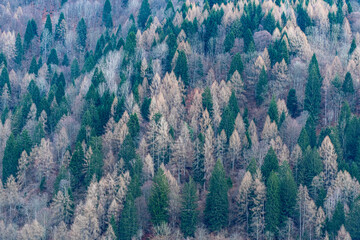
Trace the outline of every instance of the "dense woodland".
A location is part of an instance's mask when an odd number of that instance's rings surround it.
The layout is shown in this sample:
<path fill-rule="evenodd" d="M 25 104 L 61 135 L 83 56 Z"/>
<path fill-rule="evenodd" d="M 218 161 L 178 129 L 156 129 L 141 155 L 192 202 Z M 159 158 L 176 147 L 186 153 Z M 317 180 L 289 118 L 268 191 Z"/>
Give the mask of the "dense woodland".
<path fill-rule="evenodd" d="M 131 0 L 0 0 L 0 239 L 67 239 L 118 239 L 122 240 L 143 239 L 230 239 L 293 239 L 360 240 L 360 1 L 349 0 Z"/>

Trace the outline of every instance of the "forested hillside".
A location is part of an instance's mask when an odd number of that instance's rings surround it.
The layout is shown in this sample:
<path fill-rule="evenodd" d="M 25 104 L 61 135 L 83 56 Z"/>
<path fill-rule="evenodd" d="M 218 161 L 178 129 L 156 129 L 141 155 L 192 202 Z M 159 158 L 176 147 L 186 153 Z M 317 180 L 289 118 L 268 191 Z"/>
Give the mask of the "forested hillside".
<path fill-rule="evenodd" d="M 162 239 L 237 240 L 293 239 L 360 240 L 360 2 L 355 0 L 75 0 L 0 0 L 0 239 L 59 240 L 99 239 L 110 240 Z"/>

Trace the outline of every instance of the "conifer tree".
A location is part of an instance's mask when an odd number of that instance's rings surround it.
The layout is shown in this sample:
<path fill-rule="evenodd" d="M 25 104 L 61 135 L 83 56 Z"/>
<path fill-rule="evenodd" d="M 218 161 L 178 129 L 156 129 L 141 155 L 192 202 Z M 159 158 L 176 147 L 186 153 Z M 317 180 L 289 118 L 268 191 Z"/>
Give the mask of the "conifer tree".
<path fill-rule="evenodd" d="M 126 197 L 126 199 L 121 214 L 118 226 L 118 239 L 123 240 L 131 240 L 132 238 L 136 233 L 138 229 L 137 215 L 137 211 L 134 199 L 131 192 L 129 192 Z"/>
<path fill-rule="evenodd" d="M 189 85 L 189 81 L 188 68 L 187 59 L 186 55 L 184 51 L 179 51 L 179 54 L 177 59 L 175 69 L 174 67 L 174 72 L 177 78 L 181 77 L 181 79 L 183 82 L 185 86 L 187 86 Z"/>
<path fill-rule="evenodd" d="M 244 69 L 243 63 L 242 60 L 240 53 L 237 53 L 233 58 L 231 62 L 231 63 L 228 75 L 228 80 L 233 75 L 235 71 L 238 71 L 240 74 L 241 75 Z"/>
<path fill-rule="evenodd" d="M 62 65 L 67 67 L 68 65 L 69 67 L 69 60 L 67 54 L 64 54 L 63 61 L 62 60 Z"/>
<path fill-rule="evenodd" d="M 6 143 L 6 146 L 4 151 L 2 175 L 2 183 L 6 183 L 7 180 L 11 175 L 16 176 L 17 171 L 19 154 L 17 142 L 13 134 L 11 134 Z"/>
<path fill-rule="evenodd" d="M 274 97 L 273 97 L 270 103 L 268 111 L 268 114 L 270 118 L 270 120 L 275 122 L 276 123 L 280 122 L 279 121 L 279 113 L 278 111 L 277 104 Z"/>
<path fill-rule="evenodd" d="M 183 188 L 182 198 L 181 219 L 181 223 L 180 227 L 182 232 L 183 232 L 185 238 L 189 236 L 189 237 L 193 237 L 196 229 L 198 215 L 197 206 L 198 197 L 197 194 L 196 185 L 192 178 L 190 176 L 189 182 L 185 183 L 184 187 Z"/>
<path fill-rule="evenodd" d="M 349 56 L 353 53 L 357 46 L 356 44 L 355 37 L 352 41 L 349 51 L 348 55 L 349 53 Z"/>
<path fill-rule="evenodd" d="M 276 23 L 273 13 L 272 15 L 272 11 L 269 11 L 265 18 L 264 19 L 264 29 L 268 31 L 271 35 L 272 34 L 276 27 Z"/>
<path fill-rule="evenodd" d="M 84 51 L 86 49 L 87 33 L 87 27 L 85 22 L 83 18 L 82 17 L 77 26 L 77 42 L 81 51 Z"/>
<path fill-rule="evenodd" d="M 20 34 L 18 33 L 16 37 L 15 48 L 15 61 L 20 67 L 21 65 L 21 64 L 23 57 L 24 52 L 23 48 L 22 41 Z"/>
<path fill-rule="evenodd" d="M 70 171 L 73 177 L 72 180 L 73 180 L 72 183 L 74 187 L 75 188 L 80 187 L 82 184 L 84 179 L 83 168 L 85 164 L 85 158 L 83 149 L 80 142 L 78 142 L 75 149 L 69 164 Z"/>
<path fill-rule="evenodd" d="M 38 73 L 38 67 L 37 62 L 35 57 L 33 57 L 33 58 L 30 65 L 29 69 L 28 73 L 29 71 L 29 74 L 35 74 L 36 77 Z"/>
<path fill-rule="evenodd" d="M 30 20 L 29 19 L 27 26 L 24 37 L 24 45 L 27 50 L 31 42 L 36 35 L 37 37 L 37 27 L 36 23 L 34 19 Z"/>
<path fill-rule="evenodd" d="M 337 202 L 334 213 L 333 213 L 331 221 L 329 223 L 329 229 L 332 233 L 335 236 L 338 231 L 339 231 L 341 226 L 345 223 L 345 215 L 344 210 L 344 206 L 340 201 L 338 202 Z"/>
<path fill-rule="evenodd" d="M 255 92 L 256 98 L 256 102 L 258 106 L 262 104 L 264 100 L 266 92 L 268 81 L 267 72 L 266 74 L 265 67 L 263 66 L 259 76 L 259 79 L 256 88 L 256 94 Z"/>
<path fill-rule="evenodd" d="M 0 89 L 1 93 L 4 87 L 6 83 L 9 89 L 9 92 L 11 92 L 11 87 L 10 83 L 9 74 L 6 66 L 4 67 L 3 68 L 1 72 L 0 79 Z"/>
<path fill-rule="evenodd" d="M 315 121 L 317 121 L 319 113 L 320 113 L 321 93 L 322 80 L 317 60 L 315 54 L 314 54 L 310 62 L 308 70 L 308 80 L 306 85 L 305 92 L 304 109 L 308 111 L 311 117 L 312 116 L 313 117 Z"/>
<path fill-rule="evenodd" d="M 52 34 L 52 23 L 50 15 L 48 13 L 44 28 L 47 29 L 48 29 L 49 33 Z"/>
<path fill-rule="evenodd" d="M 57 51 L 54 49 L 52 49 L 50 53 L 47 61 L 47 65 L 54 64 L 54 65 L 58 65 L 59 63 L 58 57 L 57 55 Z"/>
<path fill-rule="evenodd" d="M 234 115 L 229 105 L 227 106 L 226 106 L 221 117 L 221 121 L 219 125 L 219 132 L 224 129 L 224 130 L 226 134 L 226 138 L 229 139 L 231 135 L 234 130 L 234 123 L 236 115 Z"/>
<path fill-rule="evenodd" d="M 151 15 L 151 11 L 150 6 L 148 0 L 143 0 L 139 11 L 138 20 L 138 26 L 142 29 L 144 29 L 147 21 L 150 15 Z"/>
<path fill-rule="evenodd" d="M 72 63 L 71 66 L 71 80 L 73 81 L 80 76 L 80 70 L 78 62 L 76 58 L 75 58 Z"/>
<path fill-rule="evenodd" d="M 356 201 L 355 201 L 346 219 L 346 228 L 349 232 L 353 239 L 360 239 L 360 230 L 359 226 L 360 218 L 360 201 L 358 200 Z"/>
<path fill-rule="evenodd" d="M 136 36 L 134 32 L 132 30 L 128 35 L 126 39 L 126 44 L 125 42 L 124 50 L 128 52 L 129 56 L 130 56 L 134 55 L 136 46 Z"/>
<path fill-rule="evenodd" d="M 244 36 L 244 51 L 247 53 L 255 51 L 255 45 L 253 37 L 253 34 L 250 28 L 249 28 L 245 31 Z"/>
<path fill-rule="evenodd" d="M 266 198 L 267 200 L 265 206 L 266 229 L 276 235 L 277 235 L 278 231 L 278 227 L 280 222 L 281 204 L 280 197 L 280 183 L 278 175 L 273 171 L 272 171 L 267 181 L 266 188 Z"/>
<path fill-rule="evenodd" d="M 64 42 L 65 40 L 66 27 L 65 18 L 63 13 L 60 13 L 60 14 L 57 25 L 56 25 L 55 30 L 55 34 L 54 38 L 56 42 L 57 41 Z"/>
<path fill-rule="evenodd" d="M 225 52 L 228 52 L 233 48 L 235 40 L 235 36 L 233 32 L 234 31 L 232 31 L 228 33 L 225 38 L 224 43 L 224 48 Z"/>
<path fill-rule="evenodd" d="M 264 162 L 261 168 L 261 170 L 263 177 L 266 180 L 263 182 L 266 182 L 272 171 L 276 172 L 278 170 L 279 166 L 278 160 L 275 152 L 273 148 L 271 146 L 270 149 L 268 151 L 266 156 L 265 157 Z"/>
<path fill-rule="evenodd" d="M 113 27 L 113 22 L 111 12 L 112 11 L 111 4 L 109 0 L 106 0 L 104 5 L 102 19 L 104 24 L 106 28 L 110 28 L 109 29 Z"/>
<path fill-rule="evenodd" d="M 290 89 L 287 98 L 287 108 L 289 111 L 290 115 L 294 118 L 297 116 L 298 108 L 298 103 L 296 94 L 296 90 L 294 89 Z"/>
<path fill-rule="evenodd" d="M 306 129 L 305 127 L 301 130 L 300 135 L 298 139 L 298 145 L 301 147 L 302 151 L 305 151 L 310 144 L 310 142 L 308 134 Z"/>
<path fill-rule="evenodd" d="M 322 170 L 322 162 L 318 152 L 315 148 L 313 150 L 309 145 L 304 152 L 304 153 L 300 162 L 299 161 L 298 174 L 298 179 L 299 183 L 304 185 L 308 187 L 310 186 L 314 177 L 319 174 Z"/>
<path fill-rule="evenodd" d="M 218 160 L 215 165 L 211 176 L 210 181 L 209 192 L 206 199 L 206 205 L 205 209 L 204 214 L 205 223 L 210 231 L 217 231 L 227 226 L 228 224 L 228 209 L 229 211 L 228 195 L 227 193 L 229 188 L 228 183 L 222 163 Z"/>
<path fill-rule="evenodd" d="M 343 81 L 342 89 L 345 94 L 351 94 L 355 92 L 353 84 L 353 80 L 350 72 L 347 72 L 345 78 L 344 83 Z"/>
<path fill-rule="evenodd" d="M 168 181 L 165 175 L 163 169 L 159 168 L 154 178 L 153 185 L 151 191 L 149 202 L 148 206 L 151 217 L 151 220 L 154 225 L 159 225 L 162 223 L 167 223 L 169 218 L 169 214 L 168 210 L 169 206 L 169 191 L 170 193 L 169 185 Z"/>
<path fill-rule="evenodd" d="M 294 212 L 296 203 L 297 193 L 297 187 L 291 170 L 288 164 L 286 163 L 285 163 L 281 170 L 280 188 L 281 210 L 281 219 L 280 217 L 281 222 L 285 222 L 288 218 L 294 217 Z"/>
<path fill-rule="evenodd" d="M 213 110 L 213 102 L 210 88 L 208 87 L 207 86 L 202 94 L 202 104 L 205 111 L 206 108 L 210 116 L 212 116 Z"/>

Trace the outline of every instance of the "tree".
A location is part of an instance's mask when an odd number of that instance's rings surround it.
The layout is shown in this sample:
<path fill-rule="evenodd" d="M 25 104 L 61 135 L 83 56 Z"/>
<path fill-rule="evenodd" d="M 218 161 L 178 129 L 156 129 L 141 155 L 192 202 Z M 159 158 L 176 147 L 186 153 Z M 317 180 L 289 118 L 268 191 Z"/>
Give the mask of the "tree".
<path fill-rule="evenodd" d="M 228 199 L 228 195 L 227 193 L 229 188 L 228 183 L 222 163 L 218 160 L 215 165 L 212 174 L 210 181 L 209 192 L 206 199 L 206 205 L 204 213 L 205 224 L 206 224 L 210 231 L 217 231 L 227 226 L 228 224 L 228 210 L 229 206 Z"/>
<path fill-rule="evenodd" d="M 360 218 L 360 202 L 359 200 L 354 203 L 346 220 L 346 227 L 348 230 L 352 238 L 357 240 L 360 239 L 360 230 L 359 226 Z"/>
<path fill-rule="evenodd" d="M 59 62 L 56 50 L 54 49 L 52 49 L 49 56 L 47 61 L 47 65 L 54 64 L 54 65 L 58 65 L 59 63 Z"/>
<path fill-rule="evenodd" d="M 87 33 L 87 27 L 85 22 L 83 18 L 82 17 L 77 26 L 77 42 L 79 46 L 80 51 L 84 51 L 86 49 Z"/>
<path fill-rule="evenodd" d="M 113 22 L 111 12 L 112 11 L 111 4 L 109 0 L 106 0 L 104 4 L 102 19 L 104 24 L 106 28 L 110 28 L 109 29 L 113 27 Z"/>
<path fill-rule="evenodd" d="M 253 37 L 253 34 L 250 28 L 249 28 L 245 31 L 244 36 L 244 51 L 247 53 L 255 51 L 255 45 Z"/>
<path fill-rule="evenodd" d="M 183 233 L 185 238 L 189 237 L 193 237 L 196 229 L 198 215 L 197 206 L 198 197 L 197 194 L 196 185 L 192 178 L 190 177 L 189 181 L 185 184 L 183 188 L 182 199 L 181 218 L 181 222 L 180 226 L 181 230 Z"/>
<path fill-rule="evenodd" d="M 18 146 L 15 138 L 13 134 L 11 134 L 6 143 L 6 148 L 5 146 L 3 161 L 2 178 L 2 182 L 7 182 L 8 177 L 12 176 L 16 176 L 18 165 L 18 161 L 19 155 Z"/>
<path fill-rule="evenodd" d="M 305 92 L 304 109 L 310 112 L 308 113 L 313 117 L 315 121 L 317 121 L 319 113 L 320 113 L 321 93 L 322 80 L 318 64 L 315 53 L 310 62 L 308 70 L 308 80 L 306 85 Z"/>
<path fill-rule="evenodd" d="M 277 104 L 274 97 L 273 97 L 270 103 L 268 111 L 268 114 L 270 118 L 270 120 L 275 122 L 276 123 L 280 122 L 279 121 L 279 113 L 278 111 Z"/>
<path fill-rule="evenodd" d="M 52 34 L 52 23 L 50 15 L 48 13 L 44 28 L 47 29 L 48 29 L 49 33 Z"/>
<path fill-rule="evenodd" d="M 251 201 L 251 188 L 253 184 L 253 179 L 251 173 L 247 171 L 244 176 L 239 187 L 238 193 L 235 199 L 236 203 L 236 207 L 238 215 L 237 220 L 241 223 L 245 223 L 246 228 L 247 232 L 249 229 L 250 211 Z"/>
<path fill-rule="evenodd" d="M 345 94 L 353 94 L 355 92 L 353 84 L 353 80 L 350 72 L 347 72 L 345 78 L 344 83 L 343 81 L 342 89 Z"/>
<path fill-rule="evenodd" d="M 244 68 L 240 53 L 237 53 L 233 58 L 231 62 L 231 63 L 228 75 L 228 80 L 233 75 L 235 71 L 238 71 L 240 74 L 241 75 L 244 69 Z"/>
<path fill-rule="evenodd" d="M 170 192 L 168 180 L 167 180 L 163 170 L 159 168 L 154 178 L 152 187 L 148 206 L 151 217 L 151 220 L 154 225 L 160 225 L 160 224 L 168 221 L 169 217 L 168 206 L 169 208 L 169 192 Z"/>
<path fill-rule="evenodd" d="M 38 65 L 35 57 L 33 57 L 32 61 L 31 61 L 28 73 L 31 74 L 35 74 L 36 77 L 38 73 Z"/>
<path fill-rule="evenodd" d="M 314 202 L 310 197 L 308 193 L 307 187 L 305 186 L 300 185 L 299 188 L 297 198 L 297 213 L 299 225 L 299 229 L 300 239 L 303 239 L 304 235 L 307 233 L 308 236 L 312 236 L 313 234 L 316 215 L 316 207 Z"/>
<path fill-rule="evenodd" d="M 55 41 L 59 41 L 63 43 L 65 42 L 66 26 L 65 18 L 63 13 L 60 13 L 60 14 L 57 25 L 56 24 L 55 31 L 55 35 L 54 37 Z"/>
<path fill-rule="evenodd" d="M 267 88 L 268 80 L 267 74 L 265 70 L 265 67 L 263 66 L 259 76 L 259 78 L 258 82 L 256 86 L 256 92 L 255 94 L 256 98 L 256 102 L 258 106 L 262 104 L 264 100 Z"/>
<path fill-rule="evenodd" d="M 355 37 L 352 41 L 349 51 L 348 55 L 351 56 L 352 54 L 356 48 L 357 47 Z"/>
<path fill-rule="evenodd" d="M 329 229 L 332 233 L 335 236 L 338 231 L 339 231 L 341 226 L 345 223 L 345 215 L 344 210 L 344 206 L 339 200 L 336 205 L 335 210 L 329 223 Z"/>
<path fill-rule="evenodd" d="M 280 181 L 280 188 L 281 210 L 281 217 L 280 219 L 282 223 L 286 221 L 288 218 L 292 218 L 294 216 L 294 212 L 296 203 L 297 191 L 297 187 L 291 170 L 287 163 L 282 166 Z"/>
<path fill-rule="evenodd" d="M 151 14 L 151 10 L 150 7 L 148 0 L 143 0 L 139 11 L 138 18 L 138 26 L 142 29 L 144 29 L 146 25 L 146 23 L 148 19 Z"/>
<path fill-rule="evenodd" d="M 251 188 L 251 203 L 252 203 L 250 207 L 251 217 L 251 234 L 254 240 L 255 239 L 263 239 L 264 235 L 265 223 L 265 212 L 266 190 L 265 186 L 261 179 L 262 177 L 260 171 L 258 170 L 254 178 L 254 181 Z"/>
<path fill-rule="evenodd" d="M 278 175 L 273 171 L 272 171 L 267 181 L 266 188 L 266 198 L 267 200 L 265 206 L 266 228 L 269 231 L 276 235 L 277 235 L 278 231 L 278 227 L 280 222 L 281 204 L 280 197 L 280 183 Z"/>
<path fill-rule="evenodd" d="M 322 162 L 318 152 L 315 148 L 313 150 L 309 145 L 304 152 L 304 153 L 300 162 L 299 161 L 298 174 L 298 178 L 299 182 L 297 182 L 303 184 L 306 186 L 311 186 L 311 183 L 314 177 L 319 174 L 322 170 Z"/>
<path fill-rule="evenodd" d="M 134 55 L 137 42 L 136 41 L 136 37 L 135 33 L 131 31 L 127 36 L 126 41 L 124 48 L 124 50 L 128 52 L 129 56 L 130 56 Z"/>
<path fill-rule="evenodd" d="M 320 148 L 319 149 L 319 154 L 322 159 L 323 159 L 324 173 L 324 180 L 325 186 L 326 188 L 330 186 L 333 180 L 335 180 L 337 173 L 337 168 L 338 170 L 337 163 L 337 154 L 336 154 L 334 146 L 331 141 L 329 137 L 330 136 L 326 136 L 322 143 Z"/>
<path fill-rule="evenodd" d="M 186 87 L 189 85 L 188 65 L 186 55 L 184 51 L 179 51 L 178 57 L 176 63 L 174 70 L 174 72 L 177 78 L 180 78 L 181 76 L 181 79 Z"/>
<path fill-rule="evenodd" d="M 75 188 L 81 186 L 83 182 L 84 178 L 83 169 L 84 164 L 85 166 L 85 158 L 83 149 L 80 143 L 78 142 L 75 149 L 69 164 L 70 171 L 73 177 L 73 185 Z"/>
<path fill-rule="evenodd" d="M 23 57 L 24 52 L 23 48 L 22 41 L 20 34 L 18 33 L 16 37 L 15 48 L 15 61 L 20 67 L 21 65 L 21 64 Z"/>
<path fill-rule="evenodd" d="M 225 52 L 228 52 L 233 48 L 235 40 L 235 36 L 233 32 L 234 31 L 229 31 L 231 32 L 227 33 L 224 41 L 224 48 Z"/>
<path fill-rule="evenodd" d="M 270 149 L 268 151 L 266 156 L 265 157 L 264 162 L 261 168 L 261 170 L 263 177 L 265 181 L 266 182 L 272 171 L 276 172 L 278 170 L 279 166 L 278 160 L 275 152 L 273 148 L 271 146 Z"/>
<path fill-rule="evenodd" d="M 294 118 L 297 116 L 298 112 L 298 103 L 296 94 L 296 90 L 294 89 L 290 89 L 287 98 L 287 108 L 289 111 L 290 115 Z"/>
<path fill-rule="evenodd" d="M 27 26 L 24 37 L 24 48 L 27 49 L 29 48 L 31 42 L 36 35 L 37 37 L 37 27 L 36 23 L 34 19 L 32 19 L 28 21 Z"/>
<path fill-rule="evenodd" d="M 208 87 L 207 86 L 202 94 L 202 104 L 204 109 L 208 109 L 207 110 L 210 116 L 212 116 L 213 108 L 213 102 L 210 88 Z"/>
<path fill-rule="evenodd" d="M 264 19 L 264 25 L 263 25 L 265 30 L 266 30 L 271 34 L 272 34 L 276 27 L 276 23 L 273 13 L 272 15 L 272 11 L 269 11 L 265 18 Z"/>
<path fill-rule="evenodd" d="M 71 68 L 71 80 L 73 81 L 79 77 L 80 75 L 80 70 L 78 62 L 76 58 L 72 61 Z"/>
<path fill-rule="evenodd" d="M 118 225 L 118 233 L 117 235 L 119 240 L 131 240 L 132 238 L 136 233 L 138 229 L 137 216 L 137 211 L 134 199 L 131 192 L 130 191 L 127 195 L 125 203 L 121 213 L 120 219 Z"/>

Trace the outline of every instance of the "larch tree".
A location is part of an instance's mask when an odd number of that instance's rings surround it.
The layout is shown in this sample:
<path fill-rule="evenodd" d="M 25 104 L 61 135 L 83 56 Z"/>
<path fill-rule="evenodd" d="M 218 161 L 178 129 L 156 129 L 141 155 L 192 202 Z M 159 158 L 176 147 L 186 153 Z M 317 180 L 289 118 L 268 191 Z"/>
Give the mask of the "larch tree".
<path fill-rule="evenodd" d="M 219 159 L 215 165 L 211 176 L 209 188 L 209 192 L 206 198 L 206 206 L 204 211 L 204 215 L 205 223 L 210 231 L 218 231 L 228 225 L 228 212 L 229 208 L 228 195 L 228 188 L 229 190 L 228 182 L 226 176 L 225 171 Z"/>
<path fill-rule="evenodd" d="M 324 173 L 325 187 L 326 187 L 330 186 L 331 182 L 336 178 L 338 166 L 337 165 L 337 154 L 336 154 L 334 146 L 331 141 L 329 137 L 330 136 L 326 136 L 321 145 L 319 149 L 319 154 L 323 161 L 324 170 L 323 168 Z"/>
<path fill-rule="evenodd" d="M 245 228 L 248 232 L 250 224 L 250 210 L 251 202 L 250 204 L 251 198 L 251 190 L 253 183 L 253 179 L 251 173 L 247 171 L 244 176 L 238 190 L 238 193 L 235 199 L 236 203 L 236 207 L 238 214 L 237 220 L 242 224 L 245 224 Z"/>
<path fill-rule="evenodd" d="M 204 160 L 205 175 L 205 179 L 208 180 L 209 180 L 215 164 L 214 153 L 214 133 L 210 125 L 209 127 L 206 131 L 205 136 L 204 150 L 204 154 L 205 162 Z"/>
<path fill-rule="evenodd" d="M 251 234 L 253 238 L 258 240 L 263 239 L 264 239 L 265 221 L 265 211 L 266 193 L 266 189 L 265 185 L 262 181 L 261 171 L 257 170 L 252 186 L 251 190 L 252 194 L 251 197 L 252 197 L 251 201 L 252 203 L 250 207 L 251 215 Z"/>
<path fill-rule="evenodd" d="M 240 160 L 242 148 L 241 140 L 239 135 L 236 129 L 235 129 L 232 134 L 229 141 L 229 151 L 230 157 L 232 164 L 232 170 L 234 170 L 235 166 L 235 162 L 240 163 Z"/>
<path fill-rule="evenodd" d="M 299 225 L 299 229 L 300 239 L 302 239 L 305 235 L 312 236 L 314 235 L 314 230 L 316 215 L 316 207 L 314 202 L 310 197 L 308 193 L 307 187 L 305 186 L 300 185 L 298 190 L 297 201 L 297 208 Z"/>

